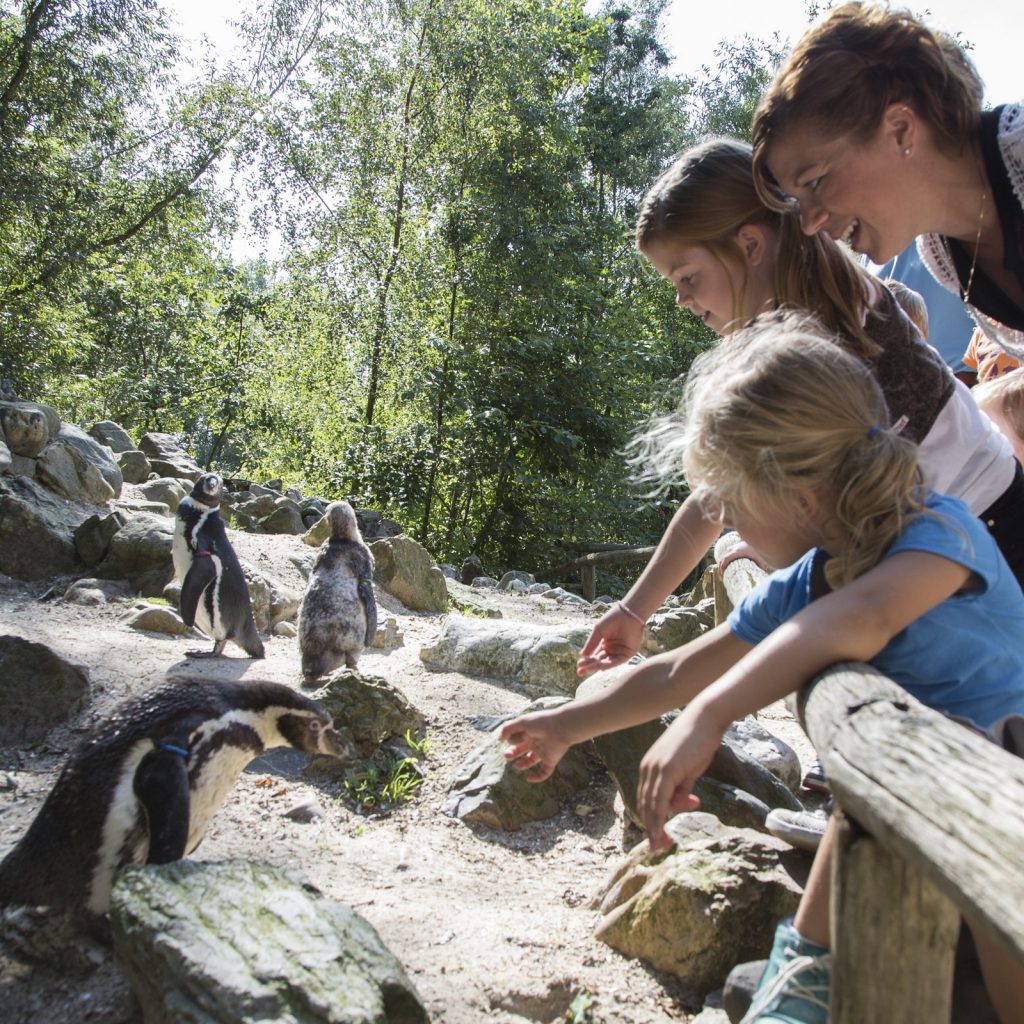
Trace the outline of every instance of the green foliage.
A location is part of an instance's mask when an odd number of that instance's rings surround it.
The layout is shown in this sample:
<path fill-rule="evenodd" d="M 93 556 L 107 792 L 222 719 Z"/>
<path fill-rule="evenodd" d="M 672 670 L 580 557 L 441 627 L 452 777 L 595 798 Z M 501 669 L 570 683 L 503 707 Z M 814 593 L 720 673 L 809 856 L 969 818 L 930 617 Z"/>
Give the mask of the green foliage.
<path fill-rule="evenodd" d="M 180 51 L 155 0 L 0 0 L 0 369 L 23 395 L 47 400 L 72 421 L 112 418 L 137 435 L 150 429 L 178 433 L 201 463 L 234 475 L 277 479 L 328 499 L 345 497 L 395 518 L 439 559 L 457 561 L 474 551 L 485 564 L 542 571 L 563 560 L 559 540 L 655 542 L 665 524 L 665 510 L 645 504 L 633 489 L 619 451 L 657 402 L 661 382 L 681 375 L 710 338 L 635 251 L 630 234 L 640 197 L 671 155 L 700 131 L 746 131 L 753 104 L 777 57 L 773 47 L 751 42 L 722 51 L 722 66 L 701 83 L 670 74 L 659 27 L 667 0 L 593 5 L 567 0 L 273 0 L 243 20 L 249 60 L 178 81 Z M 236 264 L 223 250 L 244 212 L 255 230 L 282 239 L 278 261 Z"/>
<path fill-rule="evenodd" d="M 593 1020 L 592 1013 L 596 1002 L 595 998 L 591 993 L 584 991 L 576 995 L 572 1001 L 564 1016 L 566 1021 L 570 1024 L 588 1024 Z"/>
<path fill-rule="evenodd" d="M 343 789 L 340 795 L 355 807 L 365 812 L 383 813 L 411 800 L 422 784 L 424 777 L 420 764 L 429 751 L 431 744 L 425 736 L 417 738 L 407 730 L 404 737 L 404 752 L 383 747 L 372 757 L 359 762 L 345 771 L 342 782 Z"/>

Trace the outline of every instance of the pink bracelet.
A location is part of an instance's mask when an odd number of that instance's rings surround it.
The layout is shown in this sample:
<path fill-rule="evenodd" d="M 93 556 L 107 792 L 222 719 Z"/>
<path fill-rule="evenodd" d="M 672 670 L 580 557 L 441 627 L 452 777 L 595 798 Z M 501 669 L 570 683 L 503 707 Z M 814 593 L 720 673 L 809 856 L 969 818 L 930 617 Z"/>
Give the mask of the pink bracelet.
<path fill-rule="evenodd" d="M 643 619 L 627 605 L 621 599 L 615 603 L 620 609 L 622 611 L 642 626 L 646 626 L 646 620 Z"/>

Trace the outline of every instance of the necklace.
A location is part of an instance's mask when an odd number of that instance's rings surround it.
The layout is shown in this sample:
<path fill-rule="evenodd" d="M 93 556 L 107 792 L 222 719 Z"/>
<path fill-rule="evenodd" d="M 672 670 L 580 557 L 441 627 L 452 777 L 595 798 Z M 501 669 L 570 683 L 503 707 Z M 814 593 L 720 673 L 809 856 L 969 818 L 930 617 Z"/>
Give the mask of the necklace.
<path fill-rule="evenodd" d="M 965 305 L 969 304 L 969 300 L 977 262 L 984 217 L 985 203 L 987 195 L 983 188 L 981 198 L 976 235 L 973 252 L 972 261 L 969 272 L 966 287 L 963 292 L 962 300 Z"/>

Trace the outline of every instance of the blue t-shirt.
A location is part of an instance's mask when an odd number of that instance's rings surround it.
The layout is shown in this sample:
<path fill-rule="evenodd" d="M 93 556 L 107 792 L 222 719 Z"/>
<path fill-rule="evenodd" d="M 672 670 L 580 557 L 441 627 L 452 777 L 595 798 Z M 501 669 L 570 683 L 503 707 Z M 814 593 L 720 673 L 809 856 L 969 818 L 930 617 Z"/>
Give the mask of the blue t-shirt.
<path fill-rule="evenodd" d="M 973 571 L 977 588 L 942 601 L 895 636 L 870 663 L 922 702 L 938 711 L 965 718 L 986 730 L 1007 714 L 1024 714 L 1024 594 L 985 526 L 957 499 L 930 493 L 925 507 L 933 513 L 914 516 L 882 559 L 903 551 L 915 550 L 936 553 Z M 736 607 L 727 619 L 732 633 L 746 642 L 755 645 L 813 601 L 812 582 L 816 563 L 828 555 L 817 548 L 802 556 L 796 563 L 769 576 Z"/>

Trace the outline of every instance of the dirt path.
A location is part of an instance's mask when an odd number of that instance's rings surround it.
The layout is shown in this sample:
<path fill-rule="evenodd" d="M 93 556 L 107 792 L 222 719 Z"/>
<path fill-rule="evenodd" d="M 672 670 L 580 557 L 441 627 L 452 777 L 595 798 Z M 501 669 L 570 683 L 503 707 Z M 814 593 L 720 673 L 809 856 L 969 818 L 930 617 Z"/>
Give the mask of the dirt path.
<path fill-rule="evenodd" d="M 674 979 L 625 958 L 591 937 L 597 916 L 587 903 L 639 833 L 624 828 L 610 783 L 603 775 L 552 819 L 509 834 L 463 825 L 440 812 L 451 776 L 481 736 L 466 716 L 518 712 L 529 698 L 514 685 L 424 669 L 419 650 L 438 636 L 443 616 L 412 614 L 389 601 L 404 639 L 404 647 L 364 653 L 359 669 L 389 679 L 427 716 L 429 748 L 422 791 L 411 803 L 383 817 L 363 817 L 335 798 L 332 787 L 320 788 L 295 776 L 245 771 L 195 855 L 195 859 L 249 858 L 297 868 L 327 895 L 351 906 L 371 922 L 407 969 L 436 1024 L 475 1024 L 483 1018 L 506 1024 L 560 1021 L 573 998 L 586 991 L 595 998 L 592 1020 L 614 1024 L 684 1021 L 698 1008 Z M 0 631 L 45 643 L 89 668 L 93 693 L 89 707 L 69 726 L 55 730 L 35 749 L 0 747 L 0 851 L 20 836 L 52 784 L 68 747 L 118 702 L 162 683 L 169 672 L 196 669 L 183 655 L 196 640 L 135 633 L 124 624 L 131 603 L 88 608 L 37 599 L 47 586 L 20 584 L 0 576 Z M 87 1020 L 109 1024 L 141 1020 L 117 968 L 108 967 L 85 979 L 62 978 L 0 957 L 0 1016 L 4 1021 L 61 1024 Z M 200 665 L 200 671 L 230 678 L 267 679 L 299 685 L 297 641 L 273 637 L 261 664 L 238 658 Z M 299 590 L 303 579 L 288 556 L 309 552 L 298 539 L 235 534 L 239 555 Z M 591 614 L 537 598 L 501 597 L 504 618 L 546 622 L 592 622 Z M 782 710 L 771 709 L 765 723 L 805 753 L 797 727 Z M 323 815 L 309 824 L 293 822 L 283 812 L 313 799 Z"/>

